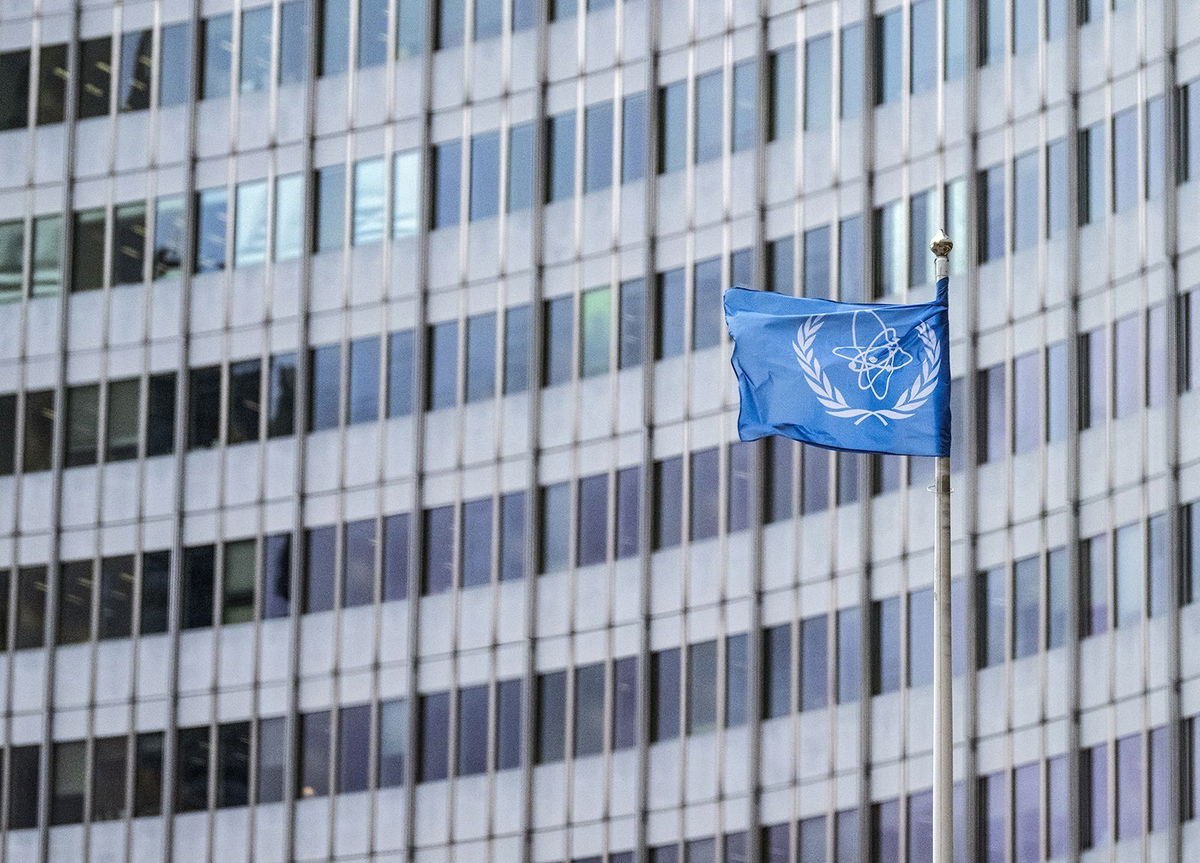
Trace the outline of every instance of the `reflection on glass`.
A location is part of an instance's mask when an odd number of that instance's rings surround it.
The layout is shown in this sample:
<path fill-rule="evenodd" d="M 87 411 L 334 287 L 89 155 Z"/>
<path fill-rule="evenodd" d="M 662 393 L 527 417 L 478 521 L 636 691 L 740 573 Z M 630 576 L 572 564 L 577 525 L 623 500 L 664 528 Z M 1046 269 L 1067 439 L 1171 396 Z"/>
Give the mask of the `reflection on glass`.
<path fill-rule="evenodd" d="M 264 262 L 266 256 L 267 210 L 268 189 L 266 180 L 238 183 L 236 190 L 234 267 L 239 267 L 255 265 Z"/>

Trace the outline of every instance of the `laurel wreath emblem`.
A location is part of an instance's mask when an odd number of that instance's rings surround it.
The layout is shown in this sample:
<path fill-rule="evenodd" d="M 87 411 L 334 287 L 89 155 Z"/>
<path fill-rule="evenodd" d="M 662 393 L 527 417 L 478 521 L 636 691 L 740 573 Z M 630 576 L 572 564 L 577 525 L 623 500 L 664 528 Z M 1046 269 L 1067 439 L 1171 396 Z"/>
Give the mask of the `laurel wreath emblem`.
<path fill-rule="evenodd" d="M 890 408 L 871 410 L 850 405 L 837 387 L 832 385 L 815 355 L 812 344 L 823 323 L 821 314 L 806 319 L 797 331 L 797 336 L 792 346 L 807 383 L 829 415 L 854 419 L 857 426 L 872 416 L 886 426 L 889 420 L 897 421 L 911 418 L 928 400 L 937 386 L 941 360 L 941 345 L 928 321 L 919 322 L 917 332 L 923 347 L 920 373 L 909 388 L 902 392 Z"/>

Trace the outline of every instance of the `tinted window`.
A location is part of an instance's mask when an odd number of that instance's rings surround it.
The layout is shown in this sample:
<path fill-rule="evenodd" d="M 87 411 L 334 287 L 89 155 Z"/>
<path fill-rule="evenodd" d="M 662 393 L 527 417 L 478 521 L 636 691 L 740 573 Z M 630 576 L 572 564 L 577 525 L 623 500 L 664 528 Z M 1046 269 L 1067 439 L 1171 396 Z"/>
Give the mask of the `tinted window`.
<path fill-rule="evenodd" d="M 112 270 L 111 280 L 114 285 L 127 285 L 140 283 L 143 279 L 146 238 L 146 205 L 142 203 L 121 205 L 114 210 L 113 243 L 111 264 Z"/>
<path fill-rule="evenodd" d="M 863 42 L 863 25 L 859 23 L 841 29 L 841 51 L 842 55 L 840 97 L 842 119 L 853 119 L 861 116 L 864 106 L 865 91 L 863 73 L 865 60 Z M 882 65 L 882 56 L 877 62 Z M 878 86 L 882 88 L 882 81 Z"/>
<path fill-rule="evenodd" d="M 563 671 L 539 674 L 537 678 L 536 705 L 537 715 L 536 749 L 535 754 L 537 764 L 552 763 L 564 759 L 565 735 L 566 675 Z"/>
<path fill-rule="evenodd" d="M 411 415 L 413 408 L 413 364 L 414 358 L 413 333 L 410 329 L 390 334 L 388 342 L 388 392 L 387 417 L 398 417 Z"/>
<path fill-rule="evenodd" d="M 270 82 L 271 73 L 272 11 L 268 5 L 243 11 L 241 20 L 242 28 L 242 41 L 240 63 L 240 92 L 247 93 L 265 90 Z"/>
<path fill-rule="evenodd" d="M 719 158 L 722 150 L 722 126 L 723 74 L 720 70 L 701 75 L 696 78 L 695 107 L 695 129 L 694 133 L 695 147 L 694 159 L 698 163 Z"/>
<path fill-rule="evenodd" d="M 56 825 L 78 823 L 83 820 L 85 796 L 86 758 L 86 741 L 55 742 L 51 761 L 52 783 L 50 806 L 50 823 Z"/>
<path fill-rule="evenodd" d="M 261 364 L 259 360 L 254 359 L 230 364 L 229 370 L 229 394 L 227 442 L 233 444 L 257 439 L 259 435 Z"/>
<path fill-rule="evenodd" d="M 132 632 L 134 572 L 134 558 L 130 556 L 103 558 L 100 569 L 99 612 L 98 631 L 100 638 L 128 637 Z"/>
<path fill-rule="evenodd" d="M 245 806 L 249 801 L 250 743 L 250 732 L 251 726 L 249 722 L 238 722 L 221 725 L 217 730 L 217 772 L 216 805 L 222 807 Z"/>
<path fill-rule="evenodd" d="M 350 345 L 349 390 L 347 408 L 347 422 L 351 424 L 376 421 L 379 417 L 380 363 L 380 341 L 378 337 L 367 337 L 354 340 Z"/>
<path fill-rule="evenodd" d="M 696 262 L 694 269 L 693 300 L 693 350 L 700 350 L 718 345 L 724 324 L 723 317 L 721 273 L 720 258 Z"/>
<path fill-rule="evenodd" d="M 376 524 L 373 518 L 349 522 L 344 525 L 343 581 L 342 606 L 347 607 L 365 605 L 374 601 L 375 591 L 375 570 Z"/>
<path fill-rule="evenodd" d="M 515 492 L 500 496 L 500 580 L 505 581 L 519 579 L 525 576 L 526 570 L 526 497 L 524 492 Z"/>
<path fill-rule="evenodd" d="M 463 587 L 481 586 L 491 582 L 492 510 L 492 498 L 487 498 L 465 502 L 462 507 L 462 516 L 461 583 Z"/>
<path fill-rule="evenodd" d="M 226 98 L 230 92 L 232 72 L 232 15 L 226 14 L 206 19 L 202 22 L 201 39 L 201 64 L 200 99 Z"/>
<path fill-rule="evenodd" d="M 311 373 L 309 403 L 309 430 L 314 431 L 336 428 L 339 422 L 339 400 L 341 384 L 341 346 L 336 344 L 311 349 L 310 354 Z"/>
<path fill-rule="evenodd" d="M 297 797 L 326 796 L 329 792 L 329 775 L 331 742 L 330 715 L 329 711 L 312 712 L 298 716 L 299 727 L 298 736 L 299 741 L 297 778 L 298 782 Z"/>
<path fill-rule="evenodd" d="M 454 536 L 454 509 L 452 505 L 429 509 L 424 512 L 424 577 L 421 591 L 425 595 L 446 592 L 453 586 L 454 572 L 453 568 Z"/>
<path fill-rule="evenodd" d="M 603 750 L 605 721 L 604 706 L 605 684 L 605 666 L 601 663 L 576 668 L 574 674 L 574 706 L 575 712 L 573 729 L 574 753 L 576 757 L 597 754 Z"/>
<path fill-rule="evenodd" d="M 457 320 L 431 325 L 428 330 L 428 365 L 430 377 L 428 392 L 428 408 L 432 410 L 455 406 L 457 402 Z"/>
<path fill-rule="evenodd" d="M 517 768 L 521 763 L 521 725 L 523 680 L 517 679 L 499 681 L 496 688 L 495 759 L 495 768 L 499 770 Z"/>
<path fill-rule="evenodd" d="M 30 81 L 30 50 L 21 50 L 0 53 L 0 131 L 26 127 L 28 120 L 28 105 Z"/>
<path fill-rule="evenodd" d="M 96 821 L 122 819 L 127 813 L 126 774 L 128 746 L 127 738 L 123 735 L 116 737 L 98 738 L 93 741 L 91 808 L 91 820 Z"/>
<path fill-rule="evenodd" d="M 613 108 L 611 102 L 603 102 L 586 107 L 585 116 L 584 192 L 591 192 L 606 188 L 612 184 L 613 120 Z"/>
<path fill-rule="evenodd" d="M 315 225 L 314 230 L 316 251 L 323 252 L 342 248 L 344 237 L 345 169 L 344 165 L 336 164 L 318 169 L 316 179 Z"/>
<path fill-rule="evenodd" d="M 291 569 L 291 533 L 280 533 L 264 536 L 263 547 L 262 576 L 263 580 L 262 599 L 262 613 L 264 620 L 285 617 L 290 613 Z"/>
<path fill-rule="evenodd" d="M 304 613 L 332 610 L 334 603 L 335 577 L 336 527 L 329 526 L 306 530 L 304 602 Z"/>
<path fill-rule="evenodd" d="M 510 127 L 509 136 L 509 162 L 507 200 L 507 210 L 513 212 L 528 208 L 532 202 L 533 190 L 533 163 L 534 129 L 532 122 Z"/>
<path fill-rule="evenodd" d="M 791 625 L 786 624 L 767 628 L 763 634 L 763 718 L 773 718 L 786 715 L 790 711 L 791 675 Z"/>
<path fill-rule="evenodd" d="M 371 705 L 364 704 L 341 708 L 338 713 L 338 736 L 337 793 L 348 793 L 366 791 L 370 777 L 370 759 Z"/>
<path fill-rule="evenodd" d="M 614 750 L 628 748 L 635 746 L 638 738 L 637 715 L 637 696 L 638 692 L 637 661 L 636 657 L 623 657 L 615 660 L 613 664 L 614 675 L 613 692 L 614 704 L 613 708 L 612 745 Z"/>
<path fill-rule="evenodd" d="M 659 317 L 656 335 L 655 356 L 657 360 L 682 354 L 684 346 L 685 272 L 681 269 L 675 269 L 658 274 L 657 295 L 657 309 Z"/>
<path fill-rule="evenodd" d="M 71 291 L 83 291 L 100 289 L 104 286 L 105 260 L 105 212 L 102 208 L 74 213 L 73 259 L 75 264 L 72 274 Z"/>
<path fill-rule="evenodd" d="M 571 111 L 546 118 L 546 145 L 548 173 L 546 180 L 546 202 L 564 200 L 573 196 L 574 192 L 575 160 L 575 113 Z"/>
<path fill-rule="evenodd" d="M 385 601 L 404 599 L 408 597 L 410 522 L 409 514 L 406 513 L 384 517 L 383 597 Z"/>
<path fill-rule="evenodd" d="M 474 221 L 494 217 L 499 212 L 500 132 L 489 132 L 473 136 L 471 140 L 471 166 L 470 219 Z"/>
<path fill-rule="evenodd" d="M 208 804 L 208 770 L 210 754 L 209 729 L 205 726 L 196 728 L 180 728 L 176 735 L 174 804 L 176 812 L 188 812 L 206 809 Z"/>
<path fill-rule="evenodd" d="M 303 83 L 307 77 L 308 49 L 309 41 L 307 0 L 296 0 L 296 2 L 285 2 L 280 5 L 279 69 L 278 74 L 279 83 L 284 85 Z"/>
<path fill-rule="evenodd" d="M 110 37 L 82 41 L 79 45 L 79 78 L 77 115 L 80 119 L 108 115 L 110 107 L 110 96 L 112 80 L 112 49 Z"/>
<path fill-rule="evenodd" d="M 621 155 L 622 173 L 622 182 L 627 183 L 642 179 L 645 175 L 647 166 L 647 119 L 646 94 L 642 92 L 626 96 L 623 101 L 622 136 L 622 151 Z"/>
<path fill-rule="evenodd" d="M 471 316 L 467 321 L 467 351 L 466 398 L 468 402 L 490 398 L 495 394 L 496 372 L 496 313 Z"/>
<path fill-rule="evenodd" d="M 64 44 L 58 45 L 44 45 L 40 48 L 39 63 L 39 76 L 37 94 L 36 121 L 38 125 L 58 123 L 64 121 L 66 98 L 66 82 L 70 80 L 68 64 L 68 46 Z"/>
<path fill-rule="evenodd" d="M 320 0 L 320 7 L 318 11 L 318 75 L 329 76 L 346 73 L 349 61 L 348 53 L 350 41 L 349 19 L 350 15 L 349 0 Z"/>
<path fill-rule="evenodd" d="M 166 632 L 168 627 L 168 605 L 170 578 L 171 551 L 156 551 L 142 554 L 142 577 L 139 633 L 143 635 Z"/>
<path fill-rule="evenodd" d="M 680 729 L 680 650 L 676 648 L 653 653 L 651 657 L 651 697 L 650 738 L 651 742 L 658 742 L 678 737 Z"/>
<path fill-rule="evenodd" d="M 227 193 L 224 187 L 199 191 L 196 196 L 196 220 L 194 236 L 196 246 L 193 272 L 202 273 L 224 270 L 226 264 L 227 208 Z"/>
<path fill-rule="evenodd" d="M 457 766 L 456 775 L 461 776 L 472 775 L 485 772 L 487 768 L 488 724 L 488 687 L 487 684 L 459 689 L 458 714 L 458 729 Z"/>
<path fill-rule="evenodd" d="M 789 137 L 794 133 L 796 118 L 796 49 L 790 45 L 769 53 L 767 70 L 769 91 L 768 98 L 769 115 L 767 122 L 768 140 L 773 141 Z M 819 103 L 819 95 L 807 89 L 808 79 L 808 61 L 813 40 L 805 48 L 806 96 Z M 809 128 L 809 106 L 807 102 L 804 108 L 805 129 Z"/>
<path fill-rule="evenodd" d="M 91 625 L 93 565 L 91 560 L 60 563 L 58 599 L 57 628 L 57 643 L 61 645 L 85 642 L 90 638 Z"/>
<path fill-rule="evenodd" d="M 388 0 L 360 0 L 358 26 L 358 67 L 363 68 L 384 64 L 387 59 L 388 25 Z"/>
<path fill-rule="evenodd" d="M 658 173 L 668 173 L 683 169 L 686 155 L 686 106 L 687 100 L 686 85 L 683 81 L 659 88 L 659 118 L 660 138 L 658 160 Z"/>
<path fill-rule="evenodd" d="M 296 356 L 293 352 L 271 356 L 268 401 L 267 435 L 272 438 L 294 434 L 295 410 Z"/>
<path fill-rule="evenodd" d="M 258 737 L 257 792 L 256 803 L 270 803 L 282 801 L 284 794 L 286 746 L 286 717 L 276 717 L 258 720 Z"/>

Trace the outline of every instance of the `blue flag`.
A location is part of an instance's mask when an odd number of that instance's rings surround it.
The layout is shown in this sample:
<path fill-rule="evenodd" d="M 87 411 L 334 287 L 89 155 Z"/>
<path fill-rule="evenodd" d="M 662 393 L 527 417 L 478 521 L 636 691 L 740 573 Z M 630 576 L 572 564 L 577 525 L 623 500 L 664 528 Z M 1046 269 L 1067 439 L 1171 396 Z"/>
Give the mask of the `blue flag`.
<path fill-rule="evenodd" d="M 833 450 L 927 456 L 950 455 L 948 278 L 938 280 L 936 301 L 926 304 L 900 305 L 843 303 L 734 288 L 724 294 L 726 323 L 734 343 L 732 361 L 740 391 L 739 437 L 745 441 L 776 434 Z"/>

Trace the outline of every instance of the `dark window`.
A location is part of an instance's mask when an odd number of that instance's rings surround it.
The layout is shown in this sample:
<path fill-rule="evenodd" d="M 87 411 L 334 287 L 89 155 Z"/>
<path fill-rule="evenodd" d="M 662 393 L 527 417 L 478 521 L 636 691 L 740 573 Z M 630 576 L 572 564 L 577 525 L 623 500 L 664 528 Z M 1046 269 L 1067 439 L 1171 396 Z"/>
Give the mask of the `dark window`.
<path fill-rule="evenodd" d="M 830 298 L 830 261 L 831 229 L 827 225 L 805 230 L 803 237 L 803 296 L 818 298 Z"/>
<path fill-rule="evenodd" d="M 894 10 L 875 17 L 876 56 L 875 61 L 875 105 L 891 104 L 899 99 L 902 87 L 902 37 L 903 23 L 901 10 Z M 843 56 L 843 75 L 848 57 Z"/>
<path fill-rule="evenodd" d="M 1105 188 L 1107 176 L 1107 164 L 1104 141 L 1104 123 L 1098 123 L 1078 132 L 1078 176 L 1079 225 L 1098 224 L 1103 220 L 1106 208 Z"/>
<path fill-rule="evenodd" d="M 251 724 L 247 722 L 221 724 L 217 729 L 216 807 L 227 807 L 246 806 L 249 801 L 250 745 Z"/>
<path fill-rule="evenodd" d="M 871 805 L 871 836 L 872 860 L 881 861 L 900 861 L 900 800 L 894 799 Z"/>
<path fill-rule="evenodd" d="M 150 376 L 148 380 L 146 434 L 146 457 L 170 454 L 174 449 L 176 380 L 174 371 Z"/>
<path fill-rule="evenodd" d="M 605 667 L 603 663 L 576 667 L 574 674 L 574 698 L 573 753 L 575 757 L 598 754 L 603 750 L 605 718 L 604 708 L 605 686 Z"/>
<path fill-rule="evenodd" d="M 72 273 L 71 291 L 75 292 L 95 290 L 104 287 L 105 257 L 105 222 L 106 218 L 104 209 L 93 209 L 74 213 L 73 259 L 75 263 Z"/>
<path fill-rule="evenodd" d="M 494 748 L 495 754 L 495 769 L 502 770 L 517 768 L 521 765 L 522 737 L 521 719 L 523 696 L 523 680 L 518 678 L 498 682 L 496 688 L 496 711 Z"/>
<path fill-rule="evenodd" d="M 233 46 L 232 25 L 232 15 L 225 14 L 202 20 L 201 40 L 202 44 L 201 53 L 200 99 L 227 98 L 230 93 L 232 74 L 232 50 Z"/>
<path fill-rule="evenodd" d="M 1078 335 L 1080 386 L 1080 401 L 1079 412 L 1081 429 L 1102 427 L 1107 417 L 1108 388 L 1106 361 L 1105 331 L 1101 327 Z"/>
<path fill-rule="evenodd" d="M 1080 540 L 1080 580 L 1081 636 L 1097 635 L 1108 631 L 1109 551 L 1107 533 Z"/>
<path fill-rule="evenodd" d="M 651 657 L 651 706 L 650 739 L 652 743 L 678 738 L 680 731 L 680 649 L 674 648 L 653 653 Z"/>
<path fill-rule="evenodd" d="M 457 370 L 458 324 L 456 320 L 432 325 L 428 329 L 428 359 L 427 366 L 429 370 L 428 409 L 433 410 L 454 406 L 457 402 Z"/>
<path fill-rule="evenodd" d="M 229 364 L 229 397 L 227 433 L 227 444 L 235 444 L 258 439 L 261 398 L 261 362 L 257 358 Z"/>
<path fill-rule="evenodd" d="M 286 717 L 275 717 L 258 720 L 257 761 L 257 789 L 256 802 L 261 804 L 283 801 L 285 784 L 286 734 Z"/>
<path fill-rule="evenodd" d="M 1004 165 L 998 165 L 978 172 L 979 205 L 978 209 L 979 229 L 978 259 L 981 264 L 1003 258 L 1006 250 L 1005 219 L 1005 188 Z"/>
<path fill-rule="evenodd" d="M 188 812 L 204 810 L 208 805 L 210 744 L 208 726 L 179 729 L 176 736 L 174 806 L 175 812 Z"/>
<path fill-rule="evenodd" d="M 536 703 L 536 717 L 537 721 L 535 763 L 543 764 L 561 761 L 565 753 L 565 734 L 566 676 L 564 671 L 539 674 L 537 678 Z"/>
<path fill-rule="evenodd" d="M 688 646 L 687 699 L 687 734 L 701 733 L 715 730 L 717 719 L 717 689 L 718 673 L 716 641 L 707 641 Z"/>
<path fill-rule="evenodd" d="M 53 743 L 51 770 L 51 794 L 49 818 L 52 825 L 81 823 L 84 817 L 86 764 L 86 740 Z"/>
<path fill-rule="evenodd" d="M 981 464 L 996 460 L 1003 459 L 1007 451 L 1005 444 L 1007 415 L 1005 399 L 1005 368 L 1003 363 L 977 371 L 977 462 Z"/>
<path fill-rule="evenodd" d="M 12 475 L 16 469 L 17 398 L 15 394 L 0 395 L 0 476 Z"/>
<path fill-rule="evenodd" d="M 984 668 L 1004 663 L 1005 654 L 1005 634 L 1006 604 L 1005 587 L 1006 571 L 1004 567 L 997 567 L 978 574 L 976 579 L 977 599 L 976 619 L 978 630 L 976 637 L 977 651 L 977 668 Z"/>
<path fill-rule="evenodd" d="M 198 191 L 196 195 L 195 249 L 194 272 L 201 273 L 220 271 L 226 268 L 227 204 L 227 190 L 223 187 Z"/>
<path fill-rule="evenodd" d="M 500 517 L 499 579 L 504 582 L 523 578 L 526 573 L 526 494 L 522 491 L 502 495 L 500 499 Z"/>
<path fill-rule="evenodd" d="M 297 797 L 305 798 L 325 796 L 329 794 L 331 746 L 331 719 L 329 710 L 298 715 L 299 728 L 298 733 Z"/>
<path fill-rule="evenodd" d="M 142 283 L 145 257 L 146 233 L 146 203 L 134 203 L 116 207 L 114 212 L 113 243 L 111 265 L 111 280 L 113 285 L 125 285 Z"/>
<path fill-rule="evenodd" d="M 852 703 L 858 699 L 861 679 L 861 666 L 860 639 L 861 629 L 859 609 L 854 607 L 840 609 L 837 614 L 838 672 L 838 704 Z"/>
<path fill-rule="evenodd" d="M 332 526 L 307 529 L 306 534 L 304 599 L 303 606 L 304 613 L 328 611 L 334 607 L 336 539 L 336 528 Z"/>
<path fill-rule="evenodd" d="M 1040 626 L 1040 589 L 1041 575 L 1038 557 L 1030 557 L 1017 561 L 1014 566 L 1013 587 L 1013 644 L 1012 653 L 1014 660 L 1037 654 Z"/>
<path fill-rule="evenodd" d="M 184 549 L 180 604 L 181 626 L 185 629 L 213 626 L 213 609 L 215 570 L 215 560 L 214 545 L 203 545 Z"/>
<path fill-rule="evenodd" d="M 624 657 L 613 660 L 613 677 L 612 746 L 615 751 L 635 746 L 638 738 L 637 711 L 638 681 L 636 657 Z"/>
<path fill-rule="evenodd" d="M 273 438 L 292 435 L 294 432 L 295 418 L 296 353 L 285 353 L 272 356 L 270 362 L 268 401 L 267 436 Z"/>
<path fill-rule="evenodd" d="M 602 102 L 586 107 L 585 114 L 584 192 L 588 193 L 611 187 L 613 174 L 613 107 L 611 102 Z"/>
<path fill-rule="evenodd" d="M 14 746 L 9 749 L 8 778 L 8 821 L 7 826 L 10 830 L 34 828 L 38 826 L 38 805 L 40 797 L 39 764 L 40 746 L 36 745 Z"/>
<path fill-rule="evenodd" d="M 787 715 L 790 709 L 792 667 L 791 662 L 791 627 L 789 623 L 765 629 L 763 633 L 763 700 L 762 709 L 764 718 L 773 718 Z"/>
<path fill-rule="evenodd" d="M 23 50 L 0 53 L 0 131 L 22 128 L 28 124 L 28 114 L 30 79 L 30 50 Z"/>
<path fill-rule="evenodd" d="M 0 302 L 12 302 L 20 299 L 23 293 L 23 279 L 25 228 L 23 220 L 0 222 Z"/>
<path fill-rule="evenodd" d="M 686 156 L 686 107 L 687 103 L 686 82 L 677 82 L 660 88 L 658 109 L 660 134 L 658 160 L 658 173 L 668 173 L 680 170 L 684 167 Z"/>
<path fill-rule="evenodd" d="M 112 78 L 112 46 L 110 37 L 105 37 L 79 42 L 79 78 L 77 116 L 80 119 L 109 115 Z"/>
<path fill-rule="evenodd" d="M 834 837 L 834 857 L 835 863 L 861 863 L 860 850 L 859 814 L 857 809 L 848 809 L 835 812 Z"/>
<path fill-rule="evenodd" d="M 149 732 L 136 735 L 135 739 L 134 766 L 134 797 L 133 814 L 138 817 L 159 815 L 162 808 L 163 732 Z"/>
<path fill-rule="evenodd" d="M 291 533 L 286 532 L 265 536 L 263 542 L 262 580 L 262 615 L 264 619 L 274 619 L 289 616 L 291 607 Z"/>
<path fill-rule="evenodd" d="M 143 553 L 141 560 L 141 596 L 139 614 L 139 634 L 143 635 L 167 632 L 168 626 L 168 607 L 171 551 L 164 550 Z"/>
<path fill-rule="evenodd" d="M 349 63 L 350 25 L 349 0 L 321 0 L 318 12 L 318 45 L 317 50 L 318 68 L 317 72 L 319 76 L 330 76 L 346 73 Z"/>
<path fill-rule="evenodd" d="M 826 857 L 826 820 L 824 815 L 804 819 L 797 824 L 797 840 L 796 857 L 797 863 L 825 863 Z M 920 858 L 913 857 L 914 862 Z"/>
<path fill-rule="evenodd" d="M 1047 649 L 1061 647 L 1065 643 L 1067 622 L 1067 583 L 1068 575 L 1065 549 L 1060 547 L 1049 551 L 1047 558 L 1047 601 L 1048 605 L 1046 622 L 1047 630 Z"/>
<path fill-rule="evenodd" d="M 463 502 L 462 511 L 461 586 L 471 587 L 489 584 L 491 579 L 492 515 L 493 503 L 491 497 Z"/>
<path fill-rule="evenodd" d="M 1081 802 L 1079 807 L 1080 845 L 1083 850 L 1106 846 L 1109 842 L 1107 768 L 1107 747 L 1105 743 L 1080 751 L 1079 774 L 1079 783 Z"/>
<path fill-rule="evenodd" d="M 98 632 L 101 639 L 110 638 L 129 637 L 132 630 L 132 606 L 134 583 L 134 557 L 126 556 L 104 558 L 101 562 L 100 571 Z"/>
<path fill-rule="evenodd" d="M 791 137 L 794 133 L 796 120 L 796 51 L 794 47 L 788 46 L 770 53 L 768 60 L 769 101 L 768 140 L 773 141 Z M 813 46 L 817 40 L 810 40 L 805 46 L 806 94 L 807 101 L 804 110 L 805 129 L 820 127 L 808 125 L 817 118 L 813 115 L 819 113 L 815 106 L 820 104 L 820 94 L 808 89 L 808 64 L 819 60 L 814 51 L 820 51 Z M 827 88 L 825 104 L 825 121 L 828 126 L 829 92 Z"/>
<path fill-rule="evenodd" d="M 103 821 L 123 819 L 127 814 L 126 770 L 128 757 L 128 741 L 125 735 L 114 737 L 96 738 L 93 743 L 91 789 L 91 808 L 90 821 Z"/>
<path fill-rule="evenodd" d="M 876 695 L 899 690 L 901 677 L 900 634 L 900 600 L 897 596 L 875 601 L 872 604 L 872 621 L 873 625 L 872 642 L 872 694 Z"/>
<path fill-rule="evenodd" d="M 411 415 L 413 408 L 413 389 L 414 335 L 412 330 L 390 333 L 388 341 L 388 370 L 387 417 L 399 417 Z"/>
<path fill-rule="evenodd" d="M 530 208 L 533 195 L 534 131 L 533 122 L 512 126 L 509 131 L 509 163 L 507 197 L 507 210 L 513 212 Z"/>
<path fill-rule="evenodd" d="M 404 698 L 381 702 L 379 713 L 378 772 L 378 786 L 383 787 L 393 787 L 402 785 L 405 780 L 406 761 L 408 749 L 408 706 Z"/>
<path fill-rule="evenodd" d="M 67 425 L 65 463 L 67 467 L 89 465 L 95 464 L 98 457 L 99 388 L 96 384 L 70 387 L 66 392 L 67 414 Z"/>
<path fill-rule="evenodd" d="M 460 689 L 458 693 L 457 777 L 483 773 L 487 770 L 488 722 L 488 686 L 486 684 Z"/>
<path fill-rule="evenodd" d="M 347 402 L 347 423 L 351 424 L 377 421 L 379 417 L 380 363 L 380 341 L 378 337 L 373 336 L 357 339 L 351 342 L 349 348 L 349 390 Z"/>
<path fill-rule="evenodd" d="M 22 468 L 25 473 L 48 470 L 51 466 L 55 412 L 54 403 L 54 391 L 26 392 L 24 409 L 23 462 Z"/>
<path fill-rule="evenodd" d="M 59 570 L 59 585 L 57 601 L 57 644 L 64 645 L 85 642 L 91 637 L 93 566 L 92 560 L 61 562 Z"/>
<path fill-rule="evenodd" d="M 36 113 L 37 126 L 63 122 L 65 116 L 66 94 L 67 83 L 70 79 L 68 60 L 68 46 L 65 44 L 41 46 L 39 58 L 39 74 Z"/>
<path fill-rule="evenodd" d="M 453 588 L 454 576 L 454 505 L 424 510 L 424 574 L 422 586 L 422 596 L 446 592 Z"/>
<path fill-rule="evenodd" d="M 107 388 L 106 449 L 105 457 L 107 461 L 131 460 L 137 457 L 139 436 L 139 414 L 140 380 L 136 379 L 110 381 Z"/>
<path fill-rule="evenodd" d="M 369 604 L 374 601 L 375 589 L 375 569 L 376 521 L 372 518 L 345 523 L 344 528 L 343 573 L 342 602 L 343 607 L 351 607 Z"/>
<path fill-rule="evenodd" d="M 622 183 L 628 183 L 643 179 L 647 168 L 647 118 L 646 93 L 640 92 L 625 96 L 623 102 L 621 163 L 622 167 Z"/>
<path fill-rule="evenodd" d="M 725 636 L 725 696 L 724 717 L 725 727 L 735 727 L 745 724 L 748 718 L 749 686 L 747 636 L 743 634 Z"/>
<path fill-rule="evenodd" d="M 343 793 L 367 791 L 370 777 L 370 759 L 371 705 L 364 704 L 341 708 L 338 713 L 338 731 L 337 792 Z"/>
<path fill-rule="evenodd" d="M 220 399 L 221 395 L 221 369 L 217 366 L 190 369 L 189 389 L 188 449 L 212 447 L 219 442 Z"/>
<path fill-rule="evenodd" d="M 335 344 L 314 348 L 310 352 L 309 431 L 317 431 L 337 428 L 340 414 L 339 405 L 341 385 L 341 345 Z"/>
<path fill-rule="evenodd" d="M 821 615 L 804 619 L 800 623 L 800 645 L 799 706 L 802 711 L 823 708 L 828 702 L 828 661 L 827 652 L 828 624 L 826 615 Z"/>

